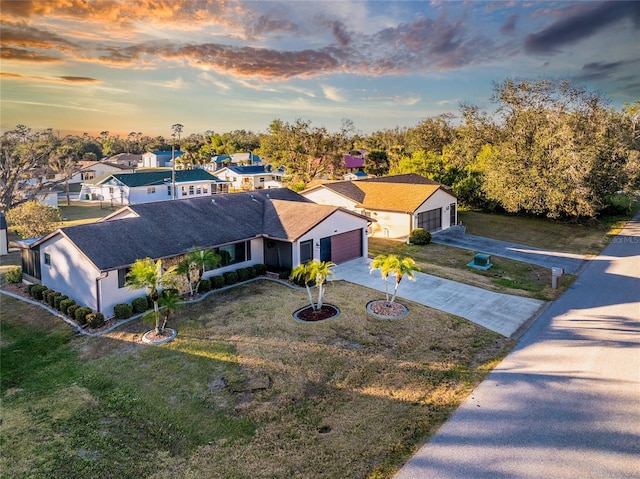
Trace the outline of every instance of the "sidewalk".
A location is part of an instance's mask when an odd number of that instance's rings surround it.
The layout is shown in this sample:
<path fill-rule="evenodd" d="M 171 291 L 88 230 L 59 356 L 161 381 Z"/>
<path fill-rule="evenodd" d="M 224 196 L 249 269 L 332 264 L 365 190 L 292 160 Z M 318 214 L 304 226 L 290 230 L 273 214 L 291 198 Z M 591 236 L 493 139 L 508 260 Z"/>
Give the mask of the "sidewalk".
<path fill-rule="evenodd" d="M 399 288 L 398 297 L 405 299 L 464 318 L 484 327 L 508 337 L 515 333 L 520 326 L 536 314 L 547 303 L 543 301 L 488 291 L 480 288 L 418 272 L 414 282 L 404 278 Z M 379 271 L 369 272 L 370 259 L 360 258 L 338 265 L 332 280 L 344 280 L 370 288 L 384 293 L 385 286 Z"/>

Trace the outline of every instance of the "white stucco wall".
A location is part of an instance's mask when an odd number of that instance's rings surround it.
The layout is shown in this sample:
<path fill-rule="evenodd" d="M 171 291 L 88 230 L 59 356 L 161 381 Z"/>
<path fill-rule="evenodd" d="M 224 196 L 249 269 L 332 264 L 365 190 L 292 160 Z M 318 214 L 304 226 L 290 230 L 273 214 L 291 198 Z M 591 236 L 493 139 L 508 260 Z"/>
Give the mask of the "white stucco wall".
<path fill-rule="evenodd" d="M 95 310 L 97 306 L 95 297 L 96 287 L 96 279 L 100 273 L 66 238 L 59 234 L 40 245 L 41 283 L 49 288 L 62 293 L 75 300 L 77 304 L 89 307 Z M 45 253 L 50 255 L 50 265 L 45 264 Z"/>
<path fill-rule="evenodd" d="M 388 238 L 401 238 L 409 235 L 412 227 L 412 216 L 411 214 L 378 210 L 368 210 L 371 211 L 372 218 L 376 220 L 371 226 L 371 235 L 375 237 Z"/>
<path fill-rule="evenodd" d="M 320 250 L 319 246 L 315 247 L 317 242 L 319 244 L 321 238 L 337 235 L 358 229 L 363 229 L 363 255 L 366 256 L 368 251 L 368 246 L 366 232 L 368 221 L 363 218 L 354 216 L 342 211 L 337 211 L 324 221 L 303 235 L 294 243 L 292 254 L 294 267 L 300 264 L 300 243 L 309 240 L 313 240 L 313 259 L 320 259 Z"/>

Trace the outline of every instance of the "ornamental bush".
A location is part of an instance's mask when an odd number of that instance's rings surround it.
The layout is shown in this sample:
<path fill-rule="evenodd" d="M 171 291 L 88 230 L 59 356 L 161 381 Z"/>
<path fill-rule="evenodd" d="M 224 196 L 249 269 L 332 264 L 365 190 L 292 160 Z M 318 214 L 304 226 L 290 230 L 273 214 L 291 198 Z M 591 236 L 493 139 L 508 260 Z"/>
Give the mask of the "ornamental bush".
<path fill-rule="evenodd" d="M 255 270 L 257 275 L 262 275 L 266 274 L 266 265 L 264 264 L 257 264 L 253 266 Z"/>
<path fill-rule="evenodd" d="M 33 298 L 37 300 L 42 300 L 43 298 L 43 294 L 49 289 L 45 286 L 40 284 L 34 284 L 29 287 L 29 293 Z"/>
<path fill-rule="evenodd" d="M 217 289 L 221 288 L 225 286 L 225 278 L 221 275 L 217 275 L 210 278 L 211 284 L 213 289 Z"/>
<path fill-rule="evenodd" d="M 126 319 L 132 316 L 133 312 L 132 304 L 125 303 L 121 303 L 114 306 L 114 313 L 117 319 Z"/>
<path fill-rule="evenodd" d="M 149 308 L 149 302 L 147 296 L 143 296 L 143 297 L 134 298 L 131 303 L 132 309 L 132 313 L 136 314 L 146 312 Z"/>
<path fill-rule="evenodd" d="M 249 272 L 247 268 L 238 268 L 237 273 L 238 281 L 243 282 L 248 280 L 249 278 Z"/>
<path fill-rule="evenodd" d="M 54 296 L 54 308 L 59 311 L 61 310 L 60 305 L 63 300 L 69 299 L 70 298 L 66 295 L 60 294 L 62 295 L 58 295 Z"/>
<path fill-rule="evenodd" d="M 223 273 L 223 274 L 225 285 L 232 285 L 238 282 L 238 275 L 236 271 L 230 271 Z"/>
<path fill-rule="evenodd" d="M 104 320 L 104 316 L 102 313 L 98 312 L 92 312 L 86 316 L 86 321 L 90 328 L 95 329 L 103 326 L 105 322 Z"/>
<path fill-rule="evenodd" d="M 51 291 L 47 293 L 47 302 L 51 307 L 55 307 L 55 298 L 62 295 L 62 293 L 55 291 Z"/>
<path fill-rule="evenodd" d="M 68 314 L 68 308 L 72 305 L 76 304 L 74 300 L 69 298 L 60 301 L 59 310 L 64 314 Z"/>
<path fill-rule="evenodd" d="M 5 276 L 6 281 L 10 283 L 20 283 L 22 280 L 22 271 L 21 267 L 17 267 L 7 271 L 7 272 Z"/>
<path fill-rule="evenodd" d="M 422 228 L 415 228 L 410 235 L 409 242 L 416 245 L 425 245 L 431 243 L 431 234 L 427 231 Z"/>
<path fill-rule="evenodd" d="M 76 309 L 74 313 L 75 318 L 77 322 L 81 325 L 83 325 L 87 323 L 87 316 L 93 312 L 91 308 L 85 307 L 81 307 L 77 309 Z"/>
<path fill-rule="evenodd" d="M 249 278 L 252 279 L 257 277 L 257 275 L 256 268 L 252 266 L 246 268 L 249 274 Z"/>
<path fill-rule="evenodd" d="M 71 318 L 75 319 L 75 311 L 81 307 L 79 304 L 72 304 L 67 307 L 67 312 L 66 314 Z"/>
<path fill-rule="evenodd" d="M 206 292 L 211 290 L 212 286 L 211 281 L 208 279 L 202 279 L 199 284 L 198 288 L 198 292 L 201 293 Z"/>

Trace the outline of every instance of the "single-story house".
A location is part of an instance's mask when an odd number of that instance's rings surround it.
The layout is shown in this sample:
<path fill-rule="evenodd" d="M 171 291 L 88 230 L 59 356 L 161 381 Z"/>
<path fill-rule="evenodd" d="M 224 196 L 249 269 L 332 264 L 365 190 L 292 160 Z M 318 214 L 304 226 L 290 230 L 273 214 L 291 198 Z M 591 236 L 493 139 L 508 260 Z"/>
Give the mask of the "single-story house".
<path fill-rule="evenodd" d="M 75 171 L 68 180 L 68 184 L 78 184 L 111 173 L 135 172 L 135 167 L 126 167 L 113 163 L 102 161 L 90 161 L 82 160 L 77 163 Z M 63 182 L 65 177 L 65 173 L 56 171 L 49 168 L 46 173 L 46 179 L 42 183 L 56 183 Z"/>
<path fill-rule="evenodd" d="M 158 201 L 198 196 L 209 196 L 213 194 L 225 193 L 229 191 L 228 183 L 201 169 L 185 170 L 177 170 L 165 169 L 132 173 L 112 174 L 82 184 L 79 199 L 83 200 L 104 201 L 120 205 Z"/>
<path fill-rule="evenodd" d="M 288 270 L 313 259 L 339 263 L 367 255 L 367 227 L 372 219 L 338 207 L 316 204 L 288 189 L 280 189 L 219 195 L 212 197 L 148 203 L 126 206 L 97 222 L 62 228 L 42 238 L 13 243 L 22 248 L 22 266 L 24 282 L 39 283 L 67 295 L 78 303 L 103 313 L 107 317 L 112 316 L 116 304 L 130 301 L 145 294 L 144 290 L 132 290 L 124 284 L 131 265 L 138 259 L 149 258 L 175 261 L 194 247 L 213 250 L 225 258 L 225 264 L 205 272 L 204 278 L 256 264 L 264 264 L 272 271 Z"/>
<path fill-rule="evenodd" d="M 173 167 L 174 160 L 184 155 L 184 151 L 154 151 L 150 152 L 147 152 L 142 155 L 142 168 L 169 168 Z"/>
<path fill-rule="evenodd" d="M 115 155 L 105 158 L 101 161 L 105 163 L 109 163 L 117 165 L 131 169 L 134 169 L 142 166 L 142 154 L 120 153 Z"/>
<path fill-rule="evenodd" d="M 457 224 L 457 199 L 448 188 L 427 178 L 414 174 L 409 174 L 350 181 L 329 182 L 314 186 L 300 193 L 305 197 L 317 203 L 338 206 L 363 214 L 376 220 L 371 226 L 370 234 L 377 237 L 406 238 L 414 228 L 422 228 L 430 232 L 446 229 Z"/>
<path fill-rule="evenodd" d="M 231 165 L 215 171 L 216 176 L 223 180 L 230 182 L 232 191 L 243 191 L 263 189 L 282 188 L 282 177 L 284 174 L 284 169 L 272 169 L 270 165 L 263 165 L 243 166 Z"/>

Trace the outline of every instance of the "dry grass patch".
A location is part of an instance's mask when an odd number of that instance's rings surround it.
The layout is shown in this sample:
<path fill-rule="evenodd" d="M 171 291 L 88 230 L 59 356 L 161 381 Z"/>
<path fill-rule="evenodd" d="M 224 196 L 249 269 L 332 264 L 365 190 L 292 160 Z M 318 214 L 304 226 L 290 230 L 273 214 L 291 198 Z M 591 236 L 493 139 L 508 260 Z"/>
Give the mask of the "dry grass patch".
<path fill-rule="evenodd" d="M 381 294 L 343 281 L 327 285 L 326 301 L 339 307 L 342 315 L 329 321 L 303 324 L 294 320 L 291 313 L 307 303 L 306 292 L 263 280 L 213 294 L 180 310 L 171 326 L 179 330 L 176 340 L 161 346 L 141 346 L 138 339 L 148 327 L 135 320 L 102 338 L 84 338 L 70 335 L 47 375 L 15 383 L 16 393 L 5 392 L 5 417 L 13 417 L 11 433 L 5 436 L 5 458 L 18 466 L 7 470 L 7 477 L 19 477 L 24 470 L 38 471 L 34 477 L 109 477 L 306 478 L 388 478 L 450 414 L 515 342 L 456 317 L 405 301 L 410 313 L 400 320 L 381 320 L 366 314 L 365 303 Z M 73 417 L 41 406 L 49 400 L 57 404 L 72 396 Z M 16 310 L 7 333 L 15 335 L 25 310 L 15 301 L 11 306 Z M 50 317 L 42 322 L 68 328 Z M 39 442 L 41 433 L 52 440 L 44 445 Z"/>

